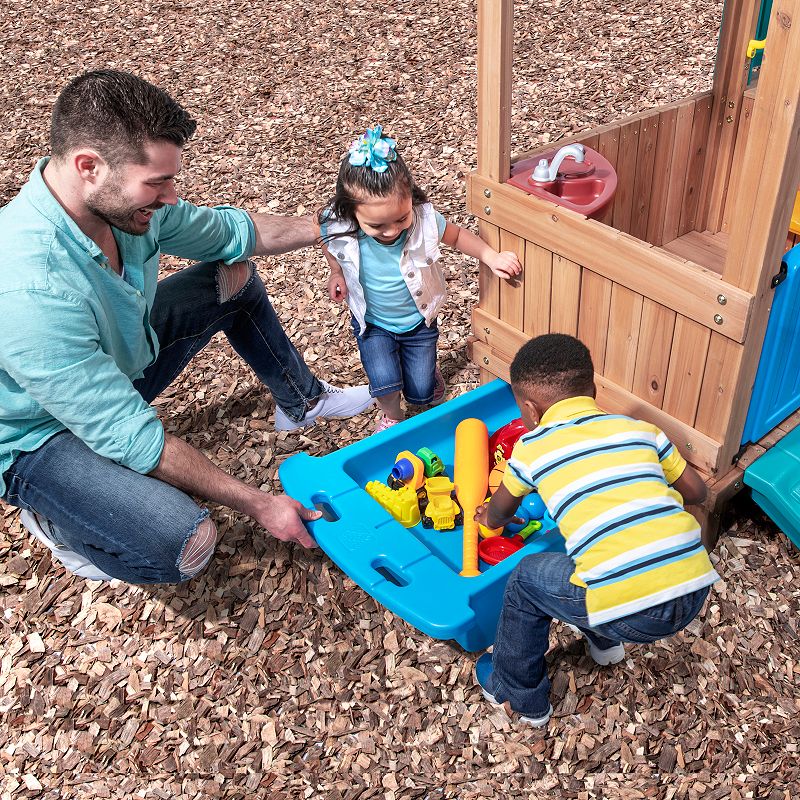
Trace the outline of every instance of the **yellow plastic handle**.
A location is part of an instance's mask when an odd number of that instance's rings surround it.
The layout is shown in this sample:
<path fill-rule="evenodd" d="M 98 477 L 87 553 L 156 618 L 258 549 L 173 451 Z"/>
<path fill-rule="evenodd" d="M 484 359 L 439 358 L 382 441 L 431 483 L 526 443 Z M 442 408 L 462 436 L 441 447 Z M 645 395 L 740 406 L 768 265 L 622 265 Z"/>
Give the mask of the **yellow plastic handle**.
<path fill-rule="evenodd" d="M 747 47 L 746 56 L 748 59 L 752 59 L 755 55 L 758 50 L 764 50 L 766 43 L 766 38 L 761 40 L 750 40 Z"/>

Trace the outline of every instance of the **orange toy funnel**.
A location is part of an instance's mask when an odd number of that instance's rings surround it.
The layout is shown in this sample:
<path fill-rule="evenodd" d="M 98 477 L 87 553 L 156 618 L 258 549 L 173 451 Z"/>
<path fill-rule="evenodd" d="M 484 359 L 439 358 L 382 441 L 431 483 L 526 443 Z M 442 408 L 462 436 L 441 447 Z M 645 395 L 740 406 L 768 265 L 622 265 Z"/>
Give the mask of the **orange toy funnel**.
<path fill-rule="evenodd" d="M 478 567 L 478 525 L 474 520 L 475 509 L 485 500 L 488 484 L 488 465 L 489 461 L 488 442 L 488 431 L 484 422 L 474 417 L 458 423 L 455 434 L 454 480 L 458 500 L 463 509 L 464 515 L 463 555 L 461 575 L 467 577 L 474 577 L 480 574 Z"/>

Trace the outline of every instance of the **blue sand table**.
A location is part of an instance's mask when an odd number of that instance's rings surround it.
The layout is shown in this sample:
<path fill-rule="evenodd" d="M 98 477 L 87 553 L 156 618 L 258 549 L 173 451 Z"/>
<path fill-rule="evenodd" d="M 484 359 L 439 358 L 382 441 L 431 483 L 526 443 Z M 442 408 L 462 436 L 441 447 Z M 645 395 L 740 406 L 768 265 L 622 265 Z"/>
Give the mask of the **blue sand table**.
<path fill-rule="evenodd" d="M 438 639 L 454 639 L 468 651 L 484 649 L 493 642 L 505 584 L 515 565 L 525 556 L 540 551 L 564 551 L 563 539 L 552 521 L 545 515 L 541 532 L 530 536 L 521 550 L 473 578 L 460 577 L 463 527 L 450 531 L 426 530 L 421 524 L 407 530 L 365 492 L 364 487 L 371 479 L 385 482 L 399 451 L 429 447 L 443 459 L 448 477 L 453 478 L 454 440 L 456 425 L 465 418 L 476 417 L 485 421 L 490 433 L 519 415 L 509 384 L 498 379 L 380 433 L 318 459 L 301 452 L 285 461 L 278 472 L 286 492 L 305 505 L 322 509 L 327 517 L 307 525 L 319 545 L 348 576 L 384 606 L 426 634 Z"/>

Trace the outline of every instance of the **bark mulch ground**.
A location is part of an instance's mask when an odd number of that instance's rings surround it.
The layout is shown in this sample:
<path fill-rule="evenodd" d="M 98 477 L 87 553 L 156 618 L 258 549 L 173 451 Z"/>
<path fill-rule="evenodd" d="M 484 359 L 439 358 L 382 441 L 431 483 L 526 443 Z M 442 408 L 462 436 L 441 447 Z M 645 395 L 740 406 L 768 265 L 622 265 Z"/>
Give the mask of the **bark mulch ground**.
<path fill-rule="evenodd" d="M 796 687 L 799 564 L 795 550 L 754 508 L 739 504 L 715 556 L 722 577 L 701 617 L 672 640 L 629 649 L 625 663 L 597 669 L 568 630 L 553 626 L 551 661 L 555 715 L 546 733 L 523 728 L 484 702 L 471 677 L 475 656 L 421 635 L 375 603 L 320 554 L 285 546 L 225 509 L 213 509 L 224 538 L 207 572 L 184 586 L 158 588 L 89 582 L 69 575 L 21 530 L 15 509 L 4 507 L 0 549 L 0 798 L 397 798 L 561 797 L 574 798 L 791 798 L 797 796 L 800 695 Z M 317 208 L 331 192 L 339 155 L 366 124 L 381 122 L 398 141 L 418 180 L 448 219 L 472 226 L 464 208 L 464 176 L 475 164 L 475 5 L 473 0 L 398 0 L 393 3 L 281 0 L 86 5 L 75 0 L 4 1 L 0 15 L 1 203 L 11 198 L 46 147 L 48 115 L 55 94 L 71 76 L 92 67 L 124 68 L 146 76 L 176 95 L 199 119 L 199 133 L 186 152 L 180 190 L 190 200 L 294 214 Z M 554 4 L 519 2 L 513 148 L 519 150 L 680 97 L 709 86 L 721 6 L 712 0 L 601 3 L 567 0 Z M 362 437 L 373 418 L 322 424 L 294 435 L 273 432 L 274 404 L 222 340 L 198 357 L 158 403 L 166 424 L 241 479 L 278 491 L 278 464 L 299 449 L 320 455 Z M 260 270 L 291 336 L 320 376 L 346 385 L 364 380 L 344 309 L 327 301 L 322 255 L 305 252 L 260 262 Z M 477 294 L 476 266 L 451 251 L 446 258 L 451 299 L 441 322 L 441 363 L 453 395 L 477 386 L 477 373 L 464 354 L 470 307 Z"/>

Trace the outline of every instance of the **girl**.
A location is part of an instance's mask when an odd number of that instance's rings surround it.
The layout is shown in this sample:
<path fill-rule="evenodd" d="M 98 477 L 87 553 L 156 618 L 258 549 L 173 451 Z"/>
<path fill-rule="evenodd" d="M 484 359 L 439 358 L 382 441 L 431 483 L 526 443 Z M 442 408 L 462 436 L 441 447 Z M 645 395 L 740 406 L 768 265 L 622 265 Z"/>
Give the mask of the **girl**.
<path fill-rule="evenodd" d="M 392 138 L 383 136 L 379 124 L 355 140 L 340 165 L 335 195 L 319 215 L 322 246 L 332 271 L 327 286 L 331 300 L 348 302 L 362 363 L 369 380 L 370 390 L 382 412 L 374 432 L 385 430 L 403 419 L 401 394 L 413 405 L 438 404 L 445 398 L 445 384 L 435 356 L 438 333 L 436 318 L 446 298 L 446 285 L 439 262 L 439 241 L 487 264 L 496 276 L 510 280 L 521 273 L 521 264 L 513 252 L 497 252 L 471 232 L 446 221 L 427 200 L 425 193 L 416 185 Z"/>

